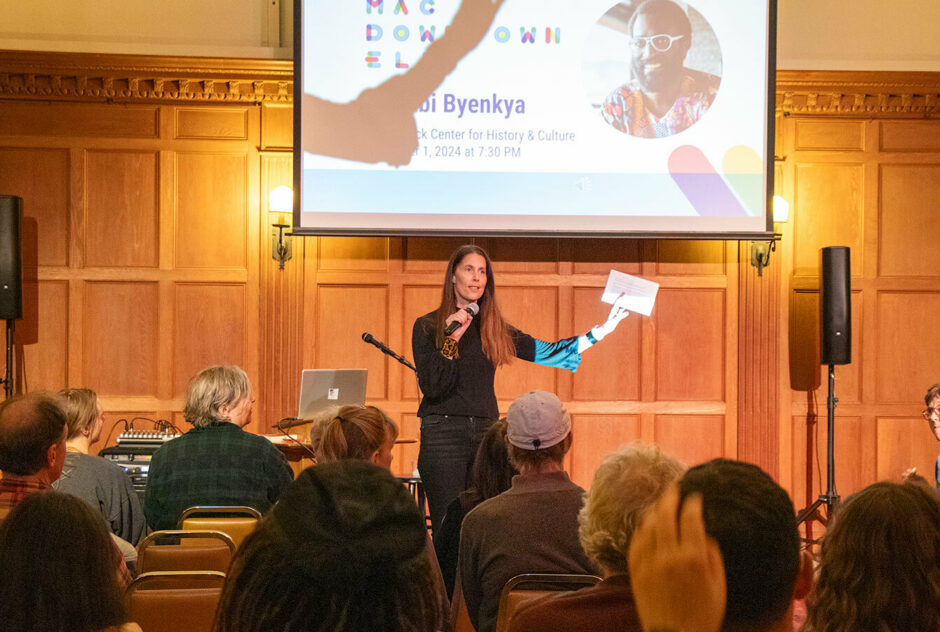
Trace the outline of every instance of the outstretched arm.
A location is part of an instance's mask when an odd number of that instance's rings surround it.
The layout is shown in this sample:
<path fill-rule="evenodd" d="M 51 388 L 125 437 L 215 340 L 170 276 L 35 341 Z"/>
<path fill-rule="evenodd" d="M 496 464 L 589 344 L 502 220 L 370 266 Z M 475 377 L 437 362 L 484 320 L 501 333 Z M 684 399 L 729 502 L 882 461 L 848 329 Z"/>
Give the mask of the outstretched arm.
<path fill-rule="evenodd" d="M 589 348 L 601 340 L 614 330 L 620 322 L 630 314 L 625 305 L 626 295 L 622 293 L 613 304 L 607 320 L 603 323 L 592 327 L 589 331 L 578 338 L 578 353 L 582 353 Z"/>

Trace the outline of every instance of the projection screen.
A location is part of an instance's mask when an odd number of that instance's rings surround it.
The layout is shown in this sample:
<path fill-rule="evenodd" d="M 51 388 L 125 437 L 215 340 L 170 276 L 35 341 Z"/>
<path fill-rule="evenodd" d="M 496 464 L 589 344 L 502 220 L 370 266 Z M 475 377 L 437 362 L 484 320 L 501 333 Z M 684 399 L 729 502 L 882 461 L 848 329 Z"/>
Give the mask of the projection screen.
<path fill-rule="evenodd" d="M 622 1 L 600 0 L 295 0 L 294 233 L 329 235 L 425 235 L 642 236 L 758 239 L 772 234 L 775 1 L 769 0 Z"/>

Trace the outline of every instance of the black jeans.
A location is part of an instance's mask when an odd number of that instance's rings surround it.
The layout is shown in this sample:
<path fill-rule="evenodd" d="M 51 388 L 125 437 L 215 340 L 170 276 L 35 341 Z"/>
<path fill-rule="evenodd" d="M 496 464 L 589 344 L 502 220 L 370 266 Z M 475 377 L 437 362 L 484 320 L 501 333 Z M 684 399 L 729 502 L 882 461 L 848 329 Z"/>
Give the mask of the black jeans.
<path fill-rule="evenodd" d="M 466 487 L 469 473 L 478 447 L 485 432 L 495 420 L 489 418 L 433 414 L 421 418 L 418 468 L 426 494 L 433 531 L 438 530 L 447 507 Z"/>

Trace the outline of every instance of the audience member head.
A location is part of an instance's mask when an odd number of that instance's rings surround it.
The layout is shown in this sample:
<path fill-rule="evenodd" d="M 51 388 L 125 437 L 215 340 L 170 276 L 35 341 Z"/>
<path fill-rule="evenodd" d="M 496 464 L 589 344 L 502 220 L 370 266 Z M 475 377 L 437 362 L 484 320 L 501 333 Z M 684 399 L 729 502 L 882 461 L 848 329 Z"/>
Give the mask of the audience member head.
<path fill-rule="evenodd" d="M 398 436 L 398 428 L 394 421 L 377 407 L 352 405 L 340 408 L 337 413 L 319 428 L 319 440 L 318 461 L 324 463 L 347 459 L 355 459 L 369 462 L 387 469 L 391 467 L 394 443 Z"/>
<path fill-rule="evenodd" d="M 851 630 L 877 630 L 881 632 L 899 632 L 940 629 L 940 500 L 933 490 L 919 486 L 880 482 L 866 488 L 850 497 L 837 513 L 823 540 L 816 589 L 810 598 L 807 629 L 816 632 L 839 632 Z"/>
<path fill-rule="evenodd" d="M 189 383 L 184 410 L 184 417 L 191 424 L 197 428 L 220 422 L 230 422 L 243 428 L 251 419 L 251 406 L 254 400 L 248 375 L 238 366 L 213 366 L 200 371 Z"/>
<path fill-rule="evenodd" d="M 506 438 L 509 445 L 509 460 L 522 472 L 550 463 L 560 466 L 571 444 L 571 419 L 558 397 L 552 393 L 536 390 L 522 395 L 512 402 L 507 412 L 507 433 Z"/>
<path fill-rule="evenodd" d="M 18 504 L 0 524 L 0 613 L 4 614 L 0 627 L 6 632 L 33 632 L 37 630 L 63 632 L 95 632 L 124 623 L 125 616 L 115 565 L 113 544 L 101 516 L 76 497 L 51 491 L 30 495 Z"/>
<path fill-rule="evenodd" d="M 425 522 L 409 492 L 387 470 L 362 461 L 349 459 L 307 468 L 286 490 L 256 530 L 245 540 L 233 559 L 217 615 L 216 632 L 260 632 L 270 630 L 285 632 L 327 631 L 368 632 L 375 630 L 420 632 L 444 629 L 445 608 L 439 585 L 427 554 Z"/>
<path fill-rule="evenodd" d="M 596 471 L 590 489 L 585 495 L 585 503 L 579 514 L 579 535 L 584 552 L 608 574 L 627 573 L 627 553 L 634 532 L 648 508 L 652 507 L 673 482 L 682 476 L 684 468 L 678 461 L 662 453 L 657 446 L 634 442 L 606 456 Z"/>
<path fill-rule="evenodd" d="M 925 395 L 925 400 L 926 408 L 922 413 L 930 428 L 935 437 L 940 441 L 940 383 L 930 386 Z"/>
<path fill-rule="evenodd" d="M 793 599 L 804 597 L 811 584 L 811 567 L 808 563 L 801 566 L 800 543 L 793 505 L 787 493 L 768 475 L 755 465 L 724 459 L 716 459 L 688 470 L 680 481 L 680 495 L 683 499 L 694 492 L 702 495 L 706 532 L 718 542 L 725 568 L 727 583 L 727 602 L 724 630 L 766 630 L 779 625 L 793 625 L 788 619 Z"/>
<path fill-rule="evenodd" d="M 512 479 L 519 472 L 509 460 L 506 441 L 507 423 L 504 418 L 493 423 L 486 431 L 477 450 L 471 470 L 468 488 L 466 492 L 475 504 L 499 494 L 511 487 Z"/>
<path fill-rule="evenodd" d="M 103 413 L 96 394 L 93 390 L 82 388 L 68 388 L 58 392 L 68 428 L 67 440 L 71 441 L 80 437 L 85 437 L 91 443 L 99 439 L 103 422 Z"/>
<path fill-rule="evenodd" d="M 57 398 L 48 394 L 37 393 L 8 399 L 0 404 L 0 470 L 16 475 L 27 476 L 39 474 L 50 484 L 58 478 L 64 464 L 65 454 L 66 420 Z"/>

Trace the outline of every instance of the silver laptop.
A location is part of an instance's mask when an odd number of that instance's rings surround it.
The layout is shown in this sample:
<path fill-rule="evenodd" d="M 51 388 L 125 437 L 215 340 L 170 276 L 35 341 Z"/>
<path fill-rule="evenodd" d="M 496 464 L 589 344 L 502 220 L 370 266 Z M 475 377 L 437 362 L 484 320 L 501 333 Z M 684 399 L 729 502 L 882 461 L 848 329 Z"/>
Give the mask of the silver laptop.
<path fill-rule="evenodd" d="M 307 369 L 302 372 L 299 401 L 298 419 L 310 419 L 318 417 L 333 409 L 348 405 L 361 405 L 365 403 L 367 375 L 367 369 Z"/>

